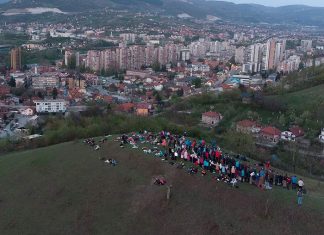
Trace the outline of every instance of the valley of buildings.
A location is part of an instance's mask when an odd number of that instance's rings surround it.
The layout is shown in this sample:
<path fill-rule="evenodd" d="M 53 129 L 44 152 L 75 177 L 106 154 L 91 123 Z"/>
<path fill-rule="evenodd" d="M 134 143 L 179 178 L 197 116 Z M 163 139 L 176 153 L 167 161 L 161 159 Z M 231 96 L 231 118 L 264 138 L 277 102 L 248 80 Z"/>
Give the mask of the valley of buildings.
<path fill-rule="evenodd" d="M 67 23 L 63 24 L 18 23 L 1 25 L 0 33 L 15 32 L 26 34 L 30 40 L 26 43 L 10 48 L 10 69 L 4 71 L 0 78 L 0 138 L 23 135 L 26 126 L 37 121 L 38 116 L 44 113 L 66 113 L 85 110 L 88 103 L 97 102 L 112 105 L 117 111 L 139 115 L 156 115 L 158 102 L 155 97 L 157 93 L 163 94 L 163 99 L 169 100 L 175 96 L 189 96 L 207 91 L 219 93 L 243 86 L 253 91 L 260 91 L 266 86 L 277 86 L 280 77 L 307 67 L 318 66 L 324 63 L 324 35 L 318 34 L 311 28 L 299 28 L 293 31 L 288 26 L 279 31 L 270 25 L 237 25 L 213 22 L 192 22 L 188 24 L 175 23 L 166 28 L 153 23 L 149 25 L 144 21 L 135 27 L 122 27 L 124 26 L 94 28 Z M 294 141 L 301 132 L 281 130 L 270 127 L 260 127 L 255 123 L 245 122 L 237 124 L 239 130 L 243 129 L 254 134 L 259 133 L 272 144 L 281 140 Z M 52 64 L 32 64 L 27 61 L 22 62 L 22 54 L 37 51 L 44 51 L 50 48 L 56 48 L 62 56 Z M 205 125 L 214 126 L 220 121 L 221 114 L 209 113 L 209 117 L 202 115 L 202 120 L 209 120 Z M 27 91 L 19 95 L 11 93 L 10 84 Z M 100 41 L 110 45 L 91 49 L 86 45 Z M 58 41 L 65 38 L 71 39 L 68 43 Z M 44 43 L 49 38 L 53 39 L 54 43 Z M 323 131 L 318 139 L 324 142 Z M 248 102 L 248 97 L 242 97 L 243 102 Z M 144 15 L 143 20 L 151 15 Z M 1 45 L 2 49 L 7 45 Z"/>

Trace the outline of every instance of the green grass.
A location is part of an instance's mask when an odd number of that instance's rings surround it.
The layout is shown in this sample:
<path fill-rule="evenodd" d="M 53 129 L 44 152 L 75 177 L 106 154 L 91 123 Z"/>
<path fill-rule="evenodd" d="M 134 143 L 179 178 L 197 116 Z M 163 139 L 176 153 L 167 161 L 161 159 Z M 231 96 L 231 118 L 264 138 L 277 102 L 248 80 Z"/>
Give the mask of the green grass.
<path fill-rule="evenodd" d="M 306 111 L 304 110 L 309 110 L 314 111 L 312 109 L 316 107 L 324 102 L 324 85 L 317 85 L 319 86 L 314 86 L 314 87 L 299 91 L 275 96 L 275 97 L 280 99 L 289 105 L 289 107 L 292 107 L 301 112 Z"/>
<path fill-rule="evenodd" d="M 272 191 L 264 192 L 244 183 L 239 189 L 233 189 L 222 183 L 218 183 L 209 176 L 203 177 L 199 175 L 191 176 L 186 174 L 184 170 L 179 170 L 155 157 L 143 154 L 140 150 L 120 149 L 117 142 L 110 141 L 98 152 L 77 141 L 38 149 L 5 155 L 0 158 L 0 234 L 7 234 L 237 234 L 268 234 L 270 227 L 273 234 L 318 234 L 322 231 L 324 214 L 323 185 L 318 186 L 316 181 L 305 179 L 306 184 L 309 188 L 309 194 L 305 196 L 305 205 L 297 209 L 295 192 L 277 188 Z M 152 186 L 152 176 L 164 175 L 169 183 L 173 185 L 171 201 L 166 201 L 166 187 Z M 117 167 L 107 166 L 99 160 L 100 156 L 115 158 L 120 162 Z M 265 208 L 270 210 L 265 214 Z"/>

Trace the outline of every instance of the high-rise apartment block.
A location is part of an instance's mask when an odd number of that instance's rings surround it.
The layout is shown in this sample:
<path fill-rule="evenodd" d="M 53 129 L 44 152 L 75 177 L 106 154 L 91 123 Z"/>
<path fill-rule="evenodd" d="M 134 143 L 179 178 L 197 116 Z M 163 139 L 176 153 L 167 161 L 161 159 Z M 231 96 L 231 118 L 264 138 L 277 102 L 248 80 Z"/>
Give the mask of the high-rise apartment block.
<path fill-rule="evenodd" d="M 94 71 L 107 70 L 111 69 L 116 70 L 125 70 L 123 69 L 139 70 L 143 66 L 149 66 L 156 62 L 162 65 L 170 63 L 175 63 L 179 60 L 180 56 L 181 45 L 180 45 L 170 43 L 163 46 L 156 46 L 149 44 L 145 46 L 141 45 L 137 45 L 127 46 L 124 44 L 118 45 L 120 46 L 115 48 L 111 48 L 101 51 L 96 51 L 92 50 L 87 52 L 86 67 L 87 67 Z"/>
<path fill-rule="evenodd" d="M 17 71 L 21 70 L 22 66 L 22 55 L 21 48 L 19 47 L 17 48 L 13 48 L 11 51 L 11 68 L 13 71 Z"/>

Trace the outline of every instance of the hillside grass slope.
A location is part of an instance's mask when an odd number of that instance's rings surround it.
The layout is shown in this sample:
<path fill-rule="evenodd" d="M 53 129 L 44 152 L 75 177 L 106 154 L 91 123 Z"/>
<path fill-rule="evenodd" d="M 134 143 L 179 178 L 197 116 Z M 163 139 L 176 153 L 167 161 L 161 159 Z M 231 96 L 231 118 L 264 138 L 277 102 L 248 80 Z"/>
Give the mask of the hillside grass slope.
<path fill-rule="evenodd" d="M 109 140 L 98 153 L 80 141 L 76 141 L 39 149 L 0 156 L 0 234 L 171 234 L 238 234 L 308 234 L 321 234 L 324 227 L 324 193 L 323 185 L 309 179 L 305 180 L 309 192 L 305 197 L 303 207 L 297 208 L 295 192 L 284 190 L 280 188 L 265 192 L 247 184 L 242 184 L 239 189 L 234 189 L 223 183 L 216 182 L 210 175 L 205 177 L 198 175 L 190 176 L 184 170 L 180 170 L 154 157 L 143 154 L 140 150 L 120 149 L 118 143 Z M 172 186 L 171 200 L 166 200 L 166 187 L 152 185 L 152 177 L 162 174 Z M 115 167 L 105 165 L 98 157 L 116 158 L 119 164 Z"/>

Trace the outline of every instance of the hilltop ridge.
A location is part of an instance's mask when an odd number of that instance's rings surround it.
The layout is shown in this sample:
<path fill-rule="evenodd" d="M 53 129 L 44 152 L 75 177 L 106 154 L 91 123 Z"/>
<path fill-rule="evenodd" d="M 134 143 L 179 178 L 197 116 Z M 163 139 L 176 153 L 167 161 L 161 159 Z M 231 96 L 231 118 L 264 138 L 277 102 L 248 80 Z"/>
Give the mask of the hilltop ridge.
<path fill-rule="evenodd" d="M 72 0 L 68 1 L 60 0 L 37 0 L 33 1 L 25 0 L 13 0 L 0 5 L 0 9 L 4 10 L 37 7 L 49 7 L 58 8 L 63 11 L 72 12 L 85 12 L 91 10 L 97 10 L 105 8 L 114 9 L 120 9 L 132 11 L 144 11 L 159 12 L 162 14 L 176 16 L 180 14 L 186 14 L 192 17 L 205 20 L 207 16 L 214 16 L 224 21 L 248 23 L 263 23 L 286 24 L 294 24 L 320 26 L 324 24 L 324 7 L 313 7 L 302 5 L 294 5 L 279 7 L 271 7 L 255 4 L 235 4 L 230 2 L 222 1 L 190 0 L 103 0 L 95 0 L 91 1 L 85 0 Z"/>

